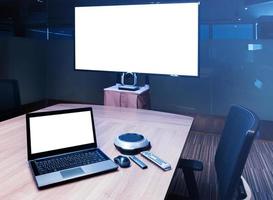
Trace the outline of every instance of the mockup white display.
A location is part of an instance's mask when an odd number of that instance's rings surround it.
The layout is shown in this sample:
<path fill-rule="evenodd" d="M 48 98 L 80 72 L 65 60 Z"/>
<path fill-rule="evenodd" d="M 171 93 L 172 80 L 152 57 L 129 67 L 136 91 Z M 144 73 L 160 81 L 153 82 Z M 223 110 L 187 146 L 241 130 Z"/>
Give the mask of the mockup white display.
<path fill-rule="evenodd" d="M 35 117 L 31 118 L 30 132 L 31 142 L 31 149 L 33 154 L 43 152 L 50 151 L 58 149 L 91 143 L 94 143 L 93 130 L 91 119 L 90 111 L 84 111 L 84 112 L 64 114 L 53 115 L 49 116 Z"/>
<path fill-rule="evenodd" d="M 198 18 L 199 3 L 171 3 L 167 4 L 124 5 L 75 7 L 75 69 L 80 70 L 110 71 L 117 72 L 129 72 L 155 74 L 161 74 L 191 76 L 198 76 Z"/>

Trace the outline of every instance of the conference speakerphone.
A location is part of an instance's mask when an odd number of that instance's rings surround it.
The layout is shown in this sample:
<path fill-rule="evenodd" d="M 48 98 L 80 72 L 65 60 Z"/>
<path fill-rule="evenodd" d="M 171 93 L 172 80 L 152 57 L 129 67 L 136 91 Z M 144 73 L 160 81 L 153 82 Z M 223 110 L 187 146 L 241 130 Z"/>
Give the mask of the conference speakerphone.
<path fill-rule="evenodd" d="M 149 141 L 142 135 L 135 133 L 125 133 L 115 138 L 114 144 L 118 151 L 119 151 L 123 154 L 130 155 L 134 155 L 139 153 L 142 151 L 149 150 L 151 147 L 151 145 Z"/>

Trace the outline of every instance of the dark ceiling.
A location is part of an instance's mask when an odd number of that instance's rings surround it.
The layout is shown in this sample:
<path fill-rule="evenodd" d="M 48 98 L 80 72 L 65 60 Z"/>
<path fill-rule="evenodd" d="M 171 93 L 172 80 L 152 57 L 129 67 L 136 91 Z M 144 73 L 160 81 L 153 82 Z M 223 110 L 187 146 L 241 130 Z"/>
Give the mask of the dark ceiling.
<path fill-rule="evenodd" d="M 129 4 L 150 3 L 154 0 L 121 0 L 117 1 L 111 0 L 0 0 L 0 30 L 13 30 L 16 35 L 24 35 L 25 26 L 41 26 L 45 25 L 54 26 L 73 26 L 74 17 L 73 11 L 75 5 L 98 5 L 121 4 Z M 200 0 L 200 19 L 201 23 L 255 23 L 260 16 L 269 15 L 273 16 L 273 0 L 269 1 L 263 0 Z M 162 0 L 163 3 L 176 2 L 188 2 L 191 0 Z"/>

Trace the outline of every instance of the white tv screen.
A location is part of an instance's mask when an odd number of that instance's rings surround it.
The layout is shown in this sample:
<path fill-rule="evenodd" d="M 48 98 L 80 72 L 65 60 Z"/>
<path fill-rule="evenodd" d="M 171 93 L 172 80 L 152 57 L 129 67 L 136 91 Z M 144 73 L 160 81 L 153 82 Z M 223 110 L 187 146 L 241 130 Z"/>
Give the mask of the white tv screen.
<path fill-rule="evenodd" d="M 110 71 L 117 72 L 127 72 L 192 76 L 198 76 L 198 11 L 199 3 L 171 3 L 169 4 L 122 5 L 77 7 L 75 9 L 75 69 L 80 70 Z"/>

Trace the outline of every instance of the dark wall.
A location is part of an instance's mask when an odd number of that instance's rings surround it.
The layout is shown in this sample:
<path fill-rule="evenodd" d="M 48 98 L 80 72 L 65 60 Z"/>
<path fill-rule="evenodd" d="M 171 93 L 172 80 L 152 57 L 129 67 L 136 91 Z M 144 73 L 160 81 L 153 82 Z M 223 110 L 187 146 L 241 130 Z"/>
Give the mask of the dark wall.
<path fill-rule="evenodd" d="M 45 98 L 46 64 L 46 54 L 47 50 L 45 44 L 46 46 L 46 41 L 39 41 L 31 39 L 25 38 L 7 37 L 3 37 L 0 41 L 0 64 L 1 68 L 0 72 L 0 78 L 10 79 L 14 79 L 18 80 L 20 92 L 21 99 L 21 103 L 25 104 L 33 102 L 38 101 Z"/>
<path fill-rule="evenodd" d="M 273 100 L 273 81 L 272 77 L 273 65 L 272 57 L 273 51 L 273 40 L 248 40 L 248 38 L 233 40 L 231 38 L 219 39 L 211 38 L 212 24 L 231 24 L 250 23 L 252 18 L 244 18 L 253 6 L 245 10 L 245 1 L 226 1 L 210 0 L 208 1 L 201 1 L 200 18 L 202 25 L 210 24 L 209 37 L 201 41 L 200 48 L 200 78 L 162 76 L 150 75 L 151 97 L 152 109 L 174 112 L 191 112 L 207 114 L 226 115 L 231 104 L 241 104 L 255 111 L 262 119 L 273 120 L 273 112 L 271 108 Z M 112 73 L 80 71 L 74 71 L 74 42 L 71 38 L 67 40 L 41 40 L 18 38 L 0 38 L 0 78 L 14 78 L 19 80 L 23 104 L 46 98 L 103 104 L 103 88 L 115 84 L 116 74 Z M 55 1 L 51 0 L 49 4 L 48 11 L 44 11 L 48 19 L 48 24 L 62 29 L 69 28 L 73 30 L 72 1 L 59 0 Z M 262 49 L 254 51 L 248 50 L 248 44 L 262 44 Z M 101 1 L 91 1 L 95 4 L 101 4 Z"/>
<path fill-rule="evenodd" d="M 8 40 L 3 39 L 5 38 L 0 38 L 0 78 L 4 78 L 7 77 L 8 67 L 8 50 L 7 52 L 8 46 Z"/>
<path fill-rule="evenodd" d="M 270 109 L 273 101 L 273 81 L 272 77 L 273 67 L 272 55 L 273 41 L 269 40 L 207 40 L 201 42 L 200 49 L 200 77 L 196 78 L 184 77 L 177 77 L 150 75 L 151 97 L 151 104 L 152 109 L 161 110 L 171 112 L 190 112 L 207 114 L 226 115 L 231 104 L 240 104 L 253 110 L 259 115 L 261 119 L 273 120 L 273 111 Z M 50 98 L 83 102 L 89 102 L 99 104 L 103 104 L 103 88 L 115 84 L 116 73 L 111 73 L 80 71 L 74 71 L 74 52 L 73 41 L 69 40 L 53 40 L 48 42 L 47 73 L 47 97 Z M 252 43 L 262 44 L 262 49 L 254 51 L 248 51 L 248 44 Z"/>
<path fill-rule="evenodd" d="M 115 84 L 116 77 L 115 73 L 94 72 L 86 71 L 74 71 L 74 41 L 70 40 L 52 40 L 47 43 L 48 52 L 47 57 L 47 80 L 46 82 L 47 98 L 53 99 L 66 100 L 78 102 L 83 102 L 99 104 L 103 104 L 103 88 L 110 86 Z"/>
<path fill-rule="evenodd" d="M 273 62 L 272 58 L 273 48 L 273 40 L 257 40 L 253 41 L 243 40 L 213 40 L 201 42 L 200 59 L 200 78 L 168 77 L 151 77 L 152 104 L 152 108 L 162 110 L 177 112 L 183 111 L 207 114 L 226 115 L 231 104 L 240 104 L 253 110 L 258 114 L 261 119 L 272 120 L 273 118 L 272 104 L 273 100 Z M 249 51 L 247 45 L 252 43 L 261 44 L 263 49 L 253 51 Z"/>
<path fill-rule="evenodd" d="M 241 104 L 253 110 L 259 115 L 261 119 L 269 120 L 273 120 L 273 112 L 271 108 L 273 100 L 273 63 L 272 58 L 273 40 L 257 40 L 253 41 L 243 40 L 207 40 L 201 42 L 200 59 L 200 78 L 162 76 L 150 75 L 151 97 L 151 104 L 152 109 L 161 110 L 171 112 L 190 112 L 208 114 L 225 115 L 231 104 Z M 0 40 L 0 62 L 1 66 L 0 71 L 0 77 L 18 79 L 20 88 L 22 103 L 25 104 L 47 98 L 99 104 L 103 104 L 103 88 L 113 85 L 116 81 L 116 73 L 110 73 L 100 72 L 74 71 L 74 42 L 71 40 L 60 40 L 44 41 L 22 38 L 6 38 Z M 262 44 L 262 49 L 254 51 L 249 51 L 247 45 L 251 43 Z"/>

